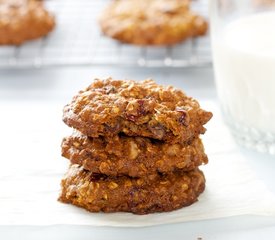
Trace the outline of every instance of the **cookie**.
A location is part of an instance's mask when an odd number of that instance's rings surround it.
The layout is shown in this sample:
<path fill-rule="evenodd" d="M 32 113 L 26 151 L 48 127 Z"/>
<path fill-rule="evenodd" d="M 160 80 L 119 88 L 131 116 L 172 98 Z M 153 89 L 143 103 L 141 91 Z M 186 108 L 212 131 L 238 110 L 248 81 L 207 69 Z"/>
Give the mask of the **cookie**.
<path fill-rule="evenodd" d="M 115 0 L 104 10 L 99 19 L 99 21 L 102 31 L 105 35 L 125 43 L 129 43 L 139 45 L 172 45 L 183 41 L 189 38 L 205 35 L 208 28 L 208 24 L 204 18 L 192 12 L 189 5 L 189 0 L 130 0 Z"/>
<path fill-rule="evenodd" d="M 275 6 L 275 1 L 273 0 L 254 0 L 253 2 L 256 7 L 272 8 L 274 8 Z"/>
<path fill-rule="evenodd" d="M 63 116 L 63 120 L 67 125 L 76 129 L 88 136 L 93 137 L 105 136 L 106 137 L 113 137 L 118 134 L 122 133 L 128 136 L 138 136 L 147 137 L 172 143 L 188 143 L 206 130 L 203 125 L 207 123 L 212 117 L 212 113 L 201 109 L 198 102 L 181 91 L 172 87 L 165 87 L 158 85 L 153 80 L 147 80 L 140 82 L 130 80 L 126 81 L 109 79 L 103 80 L 96 80 L 88 87 L 73 98 L 72 102 L 64 107 Z"/>
<path fill-rule="evenodd" d="M 43 1 L 35 0 L 0 0 L 0 45 L 19 45 L 26 41 L 42 37 L 48 34 L 54 28 L 55 24 L 54 17 L 44 9 L 43 5 Z"/>
<path fill-rule="evenodd" d="M 172 144 L 172 145 L 158 141 L 155 141 L 148 138 L 139 137 L 115 136 L 114 138 L 108 139 L 103 137 L 95 138 L 91 138 L 77 132 L 76 132 L 71 136 L 64 138 L 62 144 L 62 156 L 68 158 L 71 162 L 82 166 L 87 170 L 111 176 L 116 176 L 127 175 L 133 177 L 144 177 L 155 174 L 172 172 L 178 170 L 188 171 L 196 168 L 200 165 L 208 162 L 207 156 L 204 152 L 204 147 L 201 140 L 197 138 L 188 145 Z"/>
<path fill-rule="evenodd" d="M 198 169 L 187 172 L 179 172 L 169 175 L 158 175 L 151 178 L 144 179 L 124 177 L 113 178 L 102 175 L 97 175 L 85 170 L 78 165 L 72 165 L 62 181 L 62 191 L 59 200 L 65 203 L 71 203 L 77 206 L 82 207 L 91 212 L 131 212 L 137 214 L 145 214 L 157 212 L 165 212 L 174 210 L 191 204 L 197 201 L 198 196 L 202 193 L 205 187 L 205 179 L 203 173 Z"/>

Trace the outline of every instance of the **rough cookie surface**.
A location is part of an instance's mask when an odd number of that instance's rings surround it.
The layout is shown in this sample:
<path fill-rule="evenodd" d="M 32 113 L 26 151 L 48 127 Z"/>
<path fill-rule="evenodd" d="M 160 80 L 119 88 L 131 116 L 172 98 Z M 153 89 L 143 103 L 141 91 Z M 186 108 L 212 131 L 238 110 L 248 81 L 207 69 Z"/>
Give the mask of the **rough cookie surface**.
<path fill-rule="evenodd" d="M 122 42 L 140 45 L 172 45 L 191 37 L 195 37 L 205 35 L 207 31 L 208 25 L 204 18 L 193 13 L 190 9 L 190 0 L 130 0 L 115 0 L 103 12 L 99 20 L 100 25 L 103 32 L 106 35 Z"/>
<path fill-rule="evenodd" d="M 123 133 L 129 136 L 138 136 L 147 137 L 172 143 L 186 143 L 191 141 L 200 134 L 205 132 L 203 125 L 207 123 L 212 117 L 212 113 L 203 110 L 197 101 L 190 97 L 186 96 L 183 92 L 172 87 L 165 87 L 158 85 L 153 80 L 146 80 L 141 82 L 137 82 L 132 80 L 125 81 L 121 80 L 114 80 L 110 78 L 105 80 L 96 80 L 87 88 L 74 97 L 71 103 L 65 106 L 63 116 L 63 121 L 68 125 L 91 137 L 97 137 L 102 136 L 109 137 L 113 137 L 119 133 Z"/>
<path fill-rule="evenodd" d="M 131 212 L 137 214 L 146 214 L 156 212 L 162 212 L 171 211 L 191 204 L 197 201 L 198 196 L 205 189 L 205 179 L 203 173 L 197 169 L 186 173 L 181 171 L 170 175 L 157 175 L 144 179 L 124 177 L 113 178 L 100 175 L 96 175 L 84 169 L 78 165 L 72 165 L 62 181 L 62 191 L 59 200 L 66 203 L 70 203 L 84 208 L 92 212 L 116 212 L 120 211 L 125 212 Z"/>
<path fill-rule="evenodd" d="M 21 44 L 26 41 L 38 38 L 46 35 L 54 28 L 55 24 L 54 17 L 45 10 L 43 6 L 43 1 L 35 0 L 0 0 L 0 45 L 17 45 Z"/>
<path fill-rule="evenodd" d="M 149 138 L 121 136 L 117 135 L 111 139 L 101 137 L 97 138 L 90 138 L 77 132 L 76 132 L 71 136 L 64 138 L 62 144 L 62 155 L 67 158 L 73 163 L 83 166 L 86 170 L 111 176 L 127 175 L 133 177 L 145 177 L 148 175 L 157 174 L 158 172 L 165 173 L 172 172 L 176 170 L 180 170 L 187 171 L 192 170 L 202 164 L 206 164 L 208 160 L 207 156 L 204 152 L 203 144 L 199 138 L 194 139 L 194 141 L 188 145 L 173 144 L 169 144 L 158 141 L 153 141 Z"/>

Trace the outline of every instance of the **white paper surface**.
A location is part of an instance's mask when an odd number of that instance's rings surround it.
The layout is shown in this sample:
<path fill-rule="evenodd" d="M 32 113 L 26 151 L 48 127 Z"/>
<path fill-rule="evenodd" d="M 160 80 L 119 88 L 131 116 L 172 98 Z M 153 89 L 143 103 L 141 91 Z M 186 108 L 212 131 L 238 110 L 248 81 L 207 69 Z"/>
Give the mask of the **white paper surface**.
<path fill-rule="evenodd" d="M 208 131 L 203 138 L 206 150 L 209 157 L 209 164 L 201 168 L 206 176 L 206 190 L 200 197 L 198 202 L 186 208 L 168 213 L 151 214 L 142 216 L 125 213 L 106 214 L 102 213 L 91 213 L 71 205 L 63 204 L 57 201 L 60 181 L 70 163 L 60 156 L 60 144 L 62 137 L 72 132 L 61 121 L 62 107 L 48 104 L 41 105 L 5 105 L 0 107 L 9 117 L 1 120 L 0 130 L 2 134 L 0 140 L 1 152 L 0 185 L 0 225 L 36 225 L 69 224 L 77 225 L 139 227 L 170 223 L 195 221 L 248 214 L 271 216 L 275 216 L 275 197 L 248 167 L 246 156 L 239 152 L 228 130 L 222 122 L 219 115 L 219 111 L 216 105 L 210 102 L 205 102 L 201 105 L 214 112 L 214 117 L 207 126 Z M 7 126 L 13 126 L 12 133 Z M 18 114 L 22 117 L 18 120 Z"/>

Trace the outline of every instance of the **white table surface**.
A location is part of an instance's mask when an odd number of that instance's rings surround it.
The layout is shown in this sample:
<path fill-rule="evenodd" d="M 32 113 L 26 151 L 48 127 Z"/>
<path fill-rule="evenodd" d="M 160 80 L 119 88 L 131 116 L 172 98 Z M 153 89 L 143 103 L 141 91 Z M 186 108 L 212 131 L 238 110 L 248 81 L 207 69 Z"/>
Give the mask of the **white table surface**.
<path fill-rule="evenodd" d="M 34 70 L 0 71 L 0 106 L 6 105 L 10 104 L 16 106 L 17 103 L 23 103 L 29 106 L 39 103 L 54 105 L 62 110 L 63 107 L 78 90 L 88 85 L 94 77 L 107 77 L 141 79 L 152 77 L 158 82 L 164 84 L 170 84 L 183 89 L 190 95 L 200 100 L 216 100 L 216 96 L 213 78 L 213 74 L 211 69 L 191 69 L 187 70 L 181 69 L 124 69 L 117 69 L 106 67 L 89 67 L 84 68 L 73 68 Z M 247 216 L 240 216 L 220 219 L 177 224 L 172 224 L 153 227 L 139 228 L 117 228 L 61 225 L 41 226 L 24 226 L 23 221 L 21 226 L 0 226 L 0 239 L 103 239 L 169 239 L 250 239 L 275 239 L 275 218 L 269 217 Z M 265 182 L 269 189 L 275 193 L 275 179 L 274 175 L 275 167 L 275 158 L 268 155 L 256 153 L 252 151 L 241 148 L 243 155 L 250 160 L 250 166 L 263 181 Z M 11 124 L 6 126 L 5 131 L 1 132 L 1 137 L 10 139 L 10 134 L 16 134 L 12 132 L 13 127 Z M 32 122 L 35 115 L 35 112 L 20 116 Z M 7 115 L 0 110 L 0 124 Z M 2 156 L 6 155 L 3 145 L 1 149 Z M 22 159 L 28 157 L 26 153 L 23 153 Z M 0 157 L 0 162 L 5 160 Z"/>

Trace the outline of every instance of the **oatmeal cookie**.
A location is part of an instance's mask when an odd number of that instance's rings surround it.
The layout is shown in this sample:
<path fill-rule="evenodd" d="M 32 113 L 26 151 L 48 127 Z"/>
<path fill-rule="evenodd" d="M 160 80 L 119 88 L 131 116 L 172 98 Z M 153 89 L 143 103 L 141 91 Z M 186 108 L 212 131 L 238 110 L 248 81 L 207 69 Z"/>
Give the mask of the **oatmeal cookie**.
<path fill-rule="evenodd" d="M 212 113 L 201 109 L 198 102 L 181 91 L 171 87 L 165 87 L 158 85 L 153 80 L 146 80 L 141 82 L 137 82 L 132 80 L 125 81 L 121 80 L 114 80 L 110 78 L 105 80 L 96 80 L 87 88 L 74 97 L 71 103 L 64 107 L 63 120 L 67 125 L 76 129 L 88 136 L 93 137 L 105 136 L 106 137 L 113 137 L 119 133 L 122 133 L 129 136 L 138 136 L 147 137 L 172 143 L 187 143 L 199 135 L 205 132 L 204 125 L 212 118 Z"/>
<path fill-rule="evenodd" d="M 59 200 L 66 203 L 70 203 L 84 208 L 92 212 L 131 212 L 137 214 L 146 214 L 156 212 L 162 212 L 171 211 L 191 204 L 195 202 L 200 194 L 205 189 L 205 179 L 203 173 L 197 169 L 192 171 L 186 172 L 181 171 L 170 175 L 155 175 L 151 178 L 146 179 L 123 177 L 109 177 L 102 175 L 97 175 L 88 171 L 77 165 L 72 165 L 62 181 L 62 191 Z"/>
<path fill-rule="evenodd" d="M 254 5 L 256 5 L 258 7 L 263 7 L 267 8 L 272 7 L 270 8 L 275 8 L 275 0 L 255 0 L 253 1 Z"/>
<path fill-rule="evenodd" d="M 99 22 L 103 33 L 106 35 L 122 42 L 140 45 L 172 45 L 178 43 L 187 39 L 187 38 L 205 35 L 207 31 L 208 25 L 204 18 L 193 13 L 189 8 L 189 0 L 130 0 L 115 0 L 105 9 L 99 19 Z"/>
<path fill-rule="evenodd" d="M 194 169 L 200 165 L 208 162 L 207 156 L 204 152 L 204 147 L 201 140 L 197 138 L 189 145 L 172 144 L 172 145 L 158 141 L 152 140 L 148 138 L 138 137 L 116 136 L 112 139 L 108 139 L 103 137 L 95 138 L 91 138 L 76 132 L 71 136 L 64 138 L 62 144 L 62 156 L 68 158 L 72 163 L 82 165 L 84 169 L 98 173 L 105 174 L 109 176 L 114 176 L 127 175 L 133 177 L 145 177 L 149 175 L 157 174 L 158 172 L 165 173 L 172 172 L 180 169 L 184 171 L 188 171 Z"/>
<path fill-rule="evenodd" d="M 19 45 L 26 41 L 38 38 L 46 35 L 54 28 L 55 24 L 54 17 L 45 10 L 43 6 L 43 1 L 35 0 L 0 0 L 0 45 Z"/>

